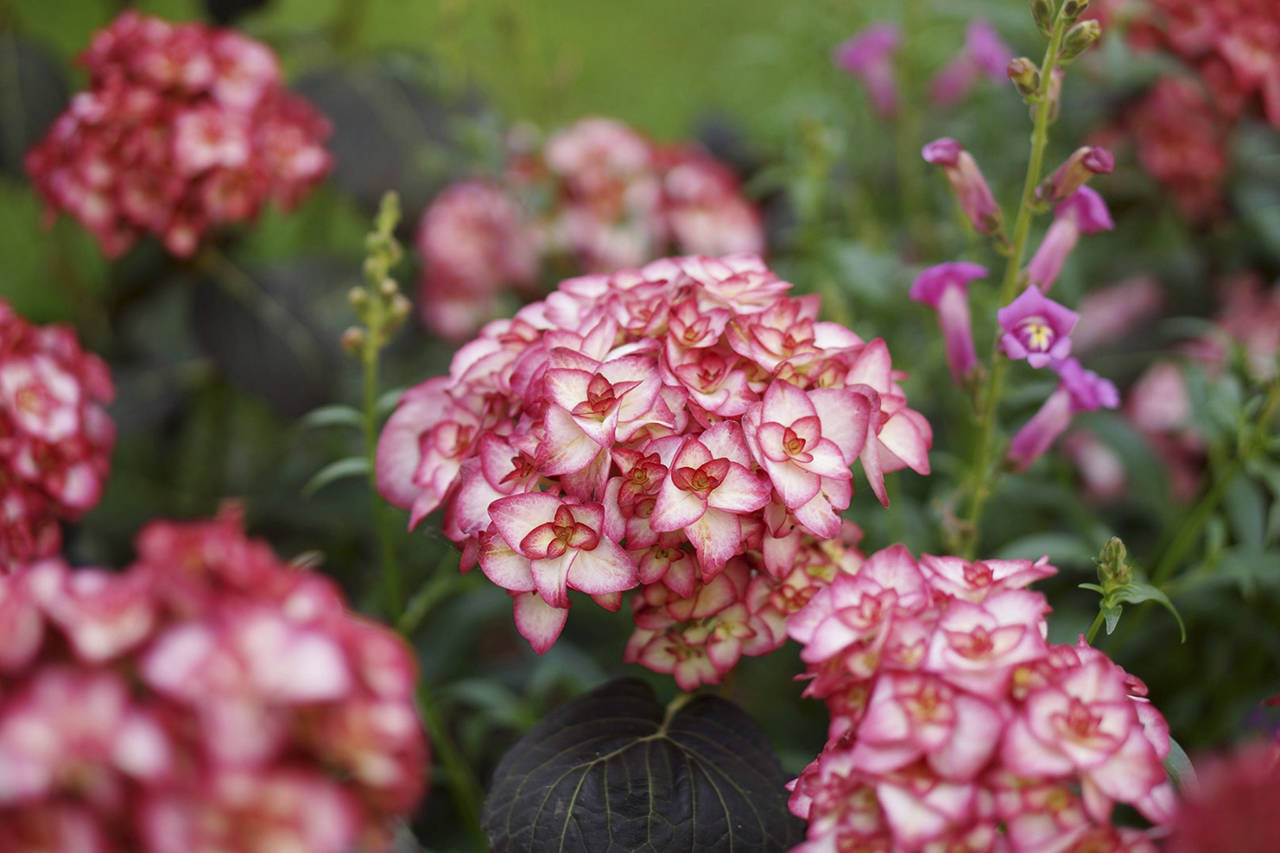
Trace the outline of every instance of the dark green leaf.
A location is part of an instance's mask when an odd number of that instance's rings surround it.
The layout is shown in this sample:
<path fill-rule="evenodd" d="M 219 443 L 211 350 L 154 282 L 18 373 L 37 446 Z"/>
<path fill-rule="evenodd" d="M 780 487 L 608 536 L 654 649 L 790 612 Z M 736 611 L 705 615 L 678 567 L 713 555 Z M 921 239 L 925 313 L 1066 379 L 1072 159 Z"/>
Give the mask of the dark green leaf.
<path fill-rule="evenodd" d="M 369 474 L 369 466 L 367 460 L 363 457 L 349 457 L 329 464 L 314 475 L 302 488 L 302 495 L 310 496 L 325 486 L 340 479 Z"/>
<path fill-rule="evenodd" d="M 380 416 L 384 416 L 390 413 L 398 404 L 401 398 L 407 389 L 403 388 L 396 388 L 384 392 L 377 400 L 375 406 L 375 411 Z"/>
<path fill-rule="evenodd" d="M 1111 602 L 1120 602 L 1136 604 L 1148 601 L 1154 601 L 1162 605 L 1173 615 L 1179 626 L 1182 641 L 1186 641 L 1186 630 L 1182 618 L 1166 594 L 1158 588 L 1150 584 L 1141 582 L 1130 582 L 1113 591 L 1109 597 Z"/>
<path fill-rule="evenodd" d="M 1254 550 L 1262 549 L 1265 539 L 1266 520 L 1265 522 L 1266 503 L 1262 490 L 1257 484 L 1246 476 L 1242 474 L 1235 477 L 1226 489 L 1224 496 L 1224 505 L 1236 541 L 1241 545 Z"/>
<path fill-rule="evenodd" d="M 0 29 L 0 172 L 16 178 L 23 176 L 23 158 L 32 145 L 39 141 L 68 100 L 68 84 L 61 64 L 38 44 L 17 36 L 9 29 Z"/>
<path fill-rule="evenodd" d="M 485 804 L 483 822 L 494 851 L 680 851 L 774 851 L 787 849 L 801 839 L 801 823 L 788 813 L 784 774 L 764 733 L 753 720 L 733 704 L 714 696 L 697 696 L 682 707 L 664 711 L 648 685 L 636 679 L 613 681 L 551 712 L 501 759 Z"/>
<path fill-rule="evenodd" d="M 305 415 L 300 421 L 300 425 L 305 428 L 320 428 L 332 426 L 348 426 L 356 428 L 362 427 L 363 417 L 359 410 L 347 405 L 338 404 L 325 406 L 313 410 Z"/>

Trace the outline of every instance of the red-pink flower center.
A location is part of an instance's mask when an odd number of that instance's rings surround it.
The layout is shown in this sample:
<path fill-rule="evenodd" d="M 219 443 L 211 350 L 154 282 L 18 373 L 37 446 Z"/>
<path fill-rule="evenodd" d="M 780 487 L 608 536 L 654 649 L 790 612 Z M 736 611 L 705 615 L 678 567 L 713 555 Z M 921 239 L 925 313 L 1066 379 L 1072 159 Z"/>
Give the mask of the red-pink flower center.
<path fill-rule="evenodd" d="M 563 506 L 557 509 L 554 519 L 536 527 L 521 541 L 520 550 L 531 559 L 553 559 L 561 556 L 571 549 L 589 551 L 596 548 L 600 539 L 598 532 L 575 519 L 570 508 Z"/>
<path fill-rule="evenodd" d="M 729 471 L 730 460 L 723 458 L 708 461 L 696 469 L 689 467 L 679 467 L 672 474 L 672 481 L 678 489 L 694 493 L 704 499 L 716 488 L 721 484 Z"/>

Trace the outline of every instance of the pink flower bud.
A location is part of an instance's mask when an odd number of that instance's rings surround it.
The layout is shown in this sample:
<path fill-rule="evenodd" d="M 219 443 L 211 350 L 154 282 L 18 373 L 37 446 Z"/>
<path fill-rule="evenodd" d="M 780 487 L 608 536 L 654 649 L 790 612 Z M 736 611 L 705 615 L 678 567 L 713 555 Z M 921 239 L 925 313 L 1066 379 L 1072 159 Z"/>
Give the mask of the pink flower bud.
<path fill-rule="evenodd" d="M 922 148 L 922 156 L 925 161 L 942 167 L 959 201 L 962 211 L 975 229 L 984 234 L 994 234 L 1000 229 L 1002 221 L 1001 211 L 974 158 L 953 139 L 944 137 L 927 144 Z"/>
<path fill-rule="evenodd" d="M 1054 204 L 1063 201 L 1080 189 L 1093 175 L 1112 173 L 1115 164 L 1114 157 L 1107 149 L 1097 146 L 1084 146 L 1079 148 L 1036 189 L 1036 197 L 1043 203 Z"/>

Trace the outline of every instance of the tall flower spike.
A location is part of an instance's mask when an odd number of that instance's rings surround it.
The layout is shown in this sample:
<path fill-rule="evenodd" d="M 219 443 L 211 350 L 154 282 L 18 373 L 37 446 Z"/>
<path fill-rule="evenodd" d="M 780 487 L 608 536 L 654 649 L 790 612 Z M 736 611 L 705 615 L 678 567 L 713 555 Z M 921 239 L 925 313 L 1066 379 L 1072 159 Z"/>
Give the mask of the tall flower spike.
<path fill-rule="evenodd" d="M 1001 342 L 1006 354 L 1014 360 L 1025 358 L 1032 367 L 1038 368 L 1068 357 L 1071 345 L 1069 335 L 1078 320 L 1078 315 L 1058 303 L 1048 299 L 1034 286 L 1029 286 L 1018 298 L 997 312 L 998 323 L 1003 331 Z"/>
<path fill-rule="evenodd" d="M 1069 359 L 1055 365 L 1061 381 L 1058 387 L 1045 402 L 1040 409 L 1017 433 L 1010 444 L 1009 458 L 1020 470 L 1026 468 L 1047 450 L 1069 425 L 1074 414 L 1083 411 L 1095 411 L 1101 408 L 1116 408 L 1120 401 L 1118 391 L 1111 382 L 1083 368 L 1076 359 Z"/>
<path fill-rule="evenodd" d="M 901 43 L 901 35 L 897 27 L 890 23 L 874 24 L 837 46 L 834 52 L 834 63 L 841 69 L 860 78 L 866 86 L 876 112 L 885 117 L 894 117 L 898 108 L 899 96 L 893 68 L 893 58 Z"/>
<path fill-rule="evenodd" d="M 1076 151 L 1036 189 L 1036 198 L 1045 204 L 1054 204 L 1064 201 L 1084 185 L 1089 179 L 1098 174 L 1110 174 L 1114 169 L 1114 156 L 1107 149 L 1097 146 L 1083 146 Z"/>
<path fill-rule="evenodd" d="M 927 144 L 922 148 L 922 157 L 928 163 L 941 166 L 956 194 L 964 214 L 976 230 L 984 234 L 994 234 L 1000 230 L 1002 222 L 1001 211 L 987 183 L 973 157 L 954 139 L 943 137 Z"/>
<path fill-rule="evenodd" d="M 1027 267 L 1027 274 L 1030 282 L 1039 287 L 1042 293 L 1047 293 L 1060 273 L 1067 256 L 1075 246 L 1081 234 L 1091 234 L 1104 230 L 1112 230 L 1114 225 L 1106 205 L 1101 196 L 1095 191 L 1087 187 L 1082 187 L 1055 208 L 1055 219 L 1047 231 L 1039 248 Z"/>
<path fill-rule="evenodd" d="M 963 385 L 966 378 L 978 363 L 974 347 L 967 293 L 969 282 L 988 275 L 987 269 L 977 264 L 965 262 L 953 262 L 930 267 L 919 274 L 912 285 L 909 295 L 912 300 L 929 305 L 936 310 L 944 341 L 948 363 L 956 385 Z"/>

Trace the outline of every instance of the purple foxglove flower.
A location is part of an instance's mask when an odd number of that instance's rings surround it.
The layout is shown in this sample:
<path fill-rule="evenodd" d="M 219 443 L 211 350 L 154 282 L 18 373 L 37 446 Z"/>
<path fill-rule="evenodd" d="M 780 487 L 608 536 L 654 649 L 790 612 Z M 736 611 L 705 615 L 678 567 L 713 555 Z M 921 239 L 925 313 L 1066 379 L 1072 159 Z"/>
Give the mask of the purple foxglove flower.
<path fill-rule="evenodd" d="M 960 386 L 977 363 L 973 341 L 967 295 L 968 282 L 988 275 L 987 269 L 977 264 L 965 262 L 952 262 L 931 267 L 918 274 L 908 294 L 912 300 L 929 305 L 936 310 L 944 340 L 947 358 L 955 383 Z"/>
<path fill-rule="evenodd" d="M 1081 187 L 1055 209 L 1055 218 L 1036 253 L 1028 265 L 1027 272 L 1030 282 L 1038 286 L 1043 293 L 1047 293 L 1059 274 L 1067 256 L 1075 246 L 1081 234 L 1092 234 L 1102 230 L 1112 230 L 1114 226 L 1105 202 L 1097 192 L 1087 187 Z"/>
<path fill-rule="evenodd" d="M 957 196 L 964 213 L 976 230 L 984 234 L 992 234 L 999 230 L 1002 221 L 1001 212 L 986 181 L 972 156 L 954 139 L 943 137 L 927 144 L 922 149 L 922 157 L 927 162 L 942 167 Z"/>
<path fill-rule="evenodd" d="M 1036 189 L 1036 197 L 1042 202 L 1054 204 L 1065 200 L 1081 187 L 1095 174 L 1110 174 L 1114 169 L 1114 157 L 1107 149 L 1097 146 L 1085 146 L 1078 149 Z"/>
<path fill-rule="evenodd" d="M 1001 342 L 1006 353 L 1012 359 L 1026 359 L 1032 367 L 1037 368 L 1068 357 L 1071 345 L 1069 335 L 1079 316 L 1058 303 L 1048 299 L 1034 286 L 1030 286 L 1012 302 L 997 312 L 998 323 L 1003 331 Z"/>
<path fill-rule="evenodd" d="M 1020 470 L 1024 469 L 1045 452 L 1069 425 L 1074 414 L 1083 411 L 1095 411 L 1100 408 L 1116 408 L 1120 401 L 1117 389 L 1111 382 L 1082 367 L 1075 358 L 1053 364 L 1060 377 L 1060 384 L 1038 411 L 1019 431 L 1011 441 L 1008 457 Z"/>
<path fill-rule="evenodd" d="M 837 67 L 860 78 L 866 86 L 875 110 L 884 117 L 891 117 L 896 114 L 898 106 L 898 92 L 893 67 L 893 58 L 901 43 L 901 35 L 897 27 L 890 23 L 878 23 L 868 27 L 836 47 L 833 58 Z"/>

